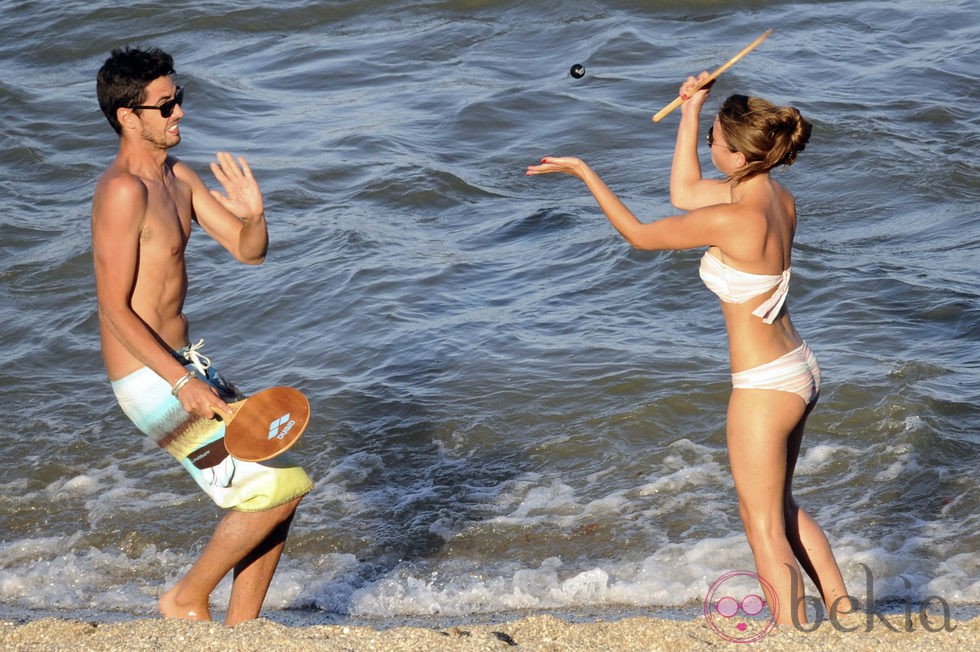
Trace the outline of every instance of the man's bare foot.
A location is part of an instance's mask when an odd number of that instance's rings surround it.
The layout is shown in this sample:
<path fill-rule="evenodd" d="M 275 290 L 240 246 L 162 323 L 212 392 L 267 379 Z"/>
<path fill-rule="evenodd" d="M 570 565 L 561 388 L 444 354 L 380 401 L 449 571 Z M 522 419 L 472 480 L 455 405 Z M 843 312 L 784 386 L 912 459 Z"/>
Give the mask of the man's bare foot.
<path fill-rule="evenodd" d="M 175 586 L 161 596 L 159 603 L 159 610 L 164 619 L 172 618 L 199 621 L 211 621 L 211 616 L 207 604 L 201 605 L 187 605 L 178 603 L 177 596 L 178 587 Z"/>

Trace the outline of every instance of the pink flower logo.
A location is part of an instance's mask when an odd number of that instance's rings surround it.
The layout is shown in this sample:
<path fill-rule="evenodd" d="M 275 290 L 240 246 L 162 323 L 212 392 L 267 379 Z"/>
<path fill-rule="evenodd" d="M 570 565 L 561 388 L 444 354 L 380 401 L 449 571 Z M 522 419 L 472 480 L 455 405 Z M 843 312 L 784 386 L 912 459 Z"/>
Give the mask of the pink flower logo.
<path fill-rule="evenodd" d="M 719 636 L 731 642 L 742 643 L 749 643 L 757 641 L 766 636 L 775 624 L 779 612 L 778 604 L 768 605 L 764 597 L 752 592 L 755 588 L 745 588 L 763 586 L 770 595 L 775 595 L 771 585 L 763 578 L 757 574 L 749 571 L 731 571 L 720 578 L 711 586 L 704 600 L 704 611 L 708 624 Z"/>

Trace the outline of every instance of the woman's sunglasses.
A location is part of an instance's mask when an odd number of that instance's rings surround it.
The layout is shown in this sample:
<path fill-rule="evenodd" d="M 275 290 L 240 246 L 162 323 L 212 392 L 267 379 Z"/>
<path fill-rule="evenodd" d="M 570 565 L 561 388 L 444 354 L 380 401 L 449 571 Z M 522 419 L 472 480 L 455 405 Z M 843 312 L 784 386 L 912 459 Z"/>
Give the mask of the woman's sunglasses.
<path fill-rule="evenodd" d="M 159 105 L 139 105 L 127 107 L 132 110 L 143 109 L 148 109 L 159 110 L 162 118 L 169 118 L 172 114 L 177 105 L 182 105 L 184 95 L 184 91 L 181 86 L 177 86 L 175 96 L 171 99 L 166 101 Z"/>
<path fill-rule="evenodd" d="M 707 143 L 709 147 L 714 147 L 715 143 L 713 133 L 713 124 L 708 130 L 706 136 Z M 724 146 L 731 152 L 736 152 L 737 150 L 729 146 Z"/>

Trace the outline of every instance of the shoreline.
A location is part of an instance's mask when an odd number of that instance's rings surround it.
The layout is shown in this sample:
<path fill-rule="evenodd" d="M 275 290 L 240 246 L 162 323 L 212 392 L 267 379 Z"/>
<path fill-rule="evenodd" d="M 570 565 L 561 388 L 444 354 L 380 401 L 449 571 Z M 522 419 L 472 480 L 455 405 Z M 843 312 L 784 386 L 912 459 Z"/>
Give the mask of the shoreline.
<path fill-rule="evenodd" d="M 671 618 L 669 613 L 654 616 L 614 612 L 581 615 L 548 613 L 495 615 L 437 619 L 399 618 L 327 624 L 285 624 L 264 617 L 229 629 L 218 623 L 141 618 L 124 615 L 112 622 L 44 615 L 34 618 L 0 619 L 0 648 L 7 650 L 205 650 L 286 650 L 309 651 L 412 650 L 454 651 L 522 649 L 553 652 L 597 650 L 696 650 L 743 649 L 749 634 L 721 633 L 702 615 L 696 618 Z M 827 620 L 809 624 L 813 631 L 805 632 L 792 627 L 777 627 L 756 633 L 766 650 L 881 650 L 889 646 L 921 652 L 980 649 L 980 620 L 973 605 L 966 606 L 973 616 L 952 614 L 954 618 L 923 623 L 916 611 L 911 614 L 912 631 L 907 631 L 904 613 L 861 613 L 845 625 L 854 631 L 841 631 Z"/>

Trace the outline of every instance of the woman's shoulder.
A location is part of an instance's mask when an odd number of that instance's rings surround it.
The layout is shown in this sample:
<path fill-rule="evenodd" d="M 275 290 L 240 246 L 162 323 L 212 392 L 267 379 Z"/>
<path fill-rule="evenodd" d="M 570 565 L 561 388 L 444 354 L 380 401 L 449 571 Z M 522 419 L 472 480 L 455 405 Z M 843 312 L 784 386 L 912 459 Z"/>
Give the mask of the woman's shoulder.
<path fill-rule="evenodd" d="M 696 212 L 710 236 L 710 244 L 728 256 L 741 260 L 753 259 L 763 247 L 769 230 L 766 213 L 757 207 L 736 202 L 705 207 Z"/>

